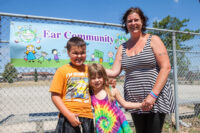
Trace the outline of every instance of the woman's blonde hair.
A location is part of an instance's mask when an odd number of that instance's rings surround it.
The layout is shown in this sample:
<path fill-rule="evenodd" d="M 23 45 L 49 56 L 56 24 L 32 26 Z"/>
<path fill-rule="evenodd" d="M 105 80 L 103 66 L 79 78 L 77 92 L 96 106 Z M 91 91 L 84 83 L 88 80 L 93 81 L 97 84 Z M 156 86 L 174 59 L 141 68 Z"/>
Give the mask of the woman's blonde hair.
<path fill-rule="evenodd" d="M 90 80 L 92 76 L 98 76 L 96 75 L 103 77 L 103 87 L 105 90 L 108 96 L 109 101 L 113 101 L 114 99 L 114 98 L 111 93 L 111 91 L 109 87 L 108 81 L 108 77 L 104 68 L 101 64 L 93 63 L 89 65 L 88 68 L 88 72 L 89 82 L 90 84 Z M 89 83 L 89 88 L 91 93 L 93 93 L 93 89 L 90 85 Z"/>

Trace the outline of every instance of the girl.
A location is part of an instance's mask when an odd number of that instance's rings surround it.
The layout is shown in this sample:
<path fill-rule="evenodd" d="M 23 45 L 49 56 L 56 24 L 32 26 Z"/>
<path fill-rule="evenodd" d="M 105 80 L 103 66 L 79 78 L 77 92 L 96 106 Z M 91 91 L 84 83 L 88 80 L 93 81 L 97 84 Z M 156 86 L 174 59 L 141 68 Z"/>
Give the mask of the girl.
<path fill-rule="evenodd" d="M 143 103 L 139 103 L 127 102 L 120 96 L 120 92 L 115 88 L 109 88 L 108 83 L 108 79 L 107 75 L 103 66 L 99 64 L 94 63 L 90 65 L 89 65 L 88 69 L 89 83 L 89 87 L 91 95 L 92 104 L 94 108 L 95 112 L 95 117 L 96 129 L 97 133 L 132 133 L 132 131 L 125 117 L 125 116 L 118 106 L 116 101 L 118 101 L 120 105 L 127 109 L 137 109 L 141 108 L 142 104 Z"/>

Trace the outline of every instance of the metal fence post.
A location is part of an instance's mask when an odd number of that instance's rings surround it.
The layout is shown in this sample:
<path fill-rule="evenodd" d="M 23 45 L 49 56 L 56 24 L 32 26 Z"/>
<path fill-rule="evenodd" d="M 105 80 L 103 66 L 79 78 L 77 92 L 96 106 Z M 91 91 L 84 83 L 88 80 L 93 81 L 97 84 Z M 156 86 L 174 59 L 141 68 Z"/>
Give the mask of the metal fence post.
<path fill-rule="evenodd" d="M 174 70 L 173 68 L 174 83 L 174 89 L 175 103 L 176 107 L 175 105 L 175 113 L 176 125 L 176 129 L 178 132 L 179 128 L 179 111 L 178 106 L 179 108 L 178 103 L 178 87 L 177 82 L 178 84 L 177 77 L 177 63 L 176 48 L 176 32 L 173 32 L 172 36 L 173 44 L 173 66 Z"/>

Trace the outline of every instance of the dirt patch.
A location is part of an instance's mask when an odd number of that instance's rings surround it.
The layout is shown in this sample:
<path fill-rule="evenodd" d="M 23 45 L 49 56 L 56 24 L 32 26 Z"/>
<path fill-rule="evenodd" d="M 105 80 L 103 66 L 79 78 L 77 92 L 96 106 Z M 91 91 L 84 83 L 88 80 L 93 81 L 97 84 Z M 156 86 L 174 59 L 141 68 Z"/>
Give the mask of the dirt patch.
<path fill-rule="evenodd" d="M 190 125 L 192 126 L 188 127 L 181 126 L 181 131 L 188 132 L 196 133 L 200 133 L 200 119 L 198 117 L 194 117 L 194 118 L 183 119 L 182 121 L 183 121 L 189 125 Z"/>
<path fill-rule="evenodd" d="M 179 131 L 180 132 L 176 131 L 175 124 L 174 122 L 165 122 L 165 123 L 163 127 L 162 133 L 200 133 L 200 118 L 196 117 L 191 118 L 183 119 L 181 120 L 182 122 L 182 124 L 183 122 L 185 126 L 186 125 L 189 127 L 183 126 L 180 122 L 179 127 Z"/>
<path fill-rule="evenodd" d="M 41 80 L 36 82 L 32 81 L 17 81 L 13 83 L 8 83 L 6 82 L 0 83 L 0 87 L 5 88 L 3 87 L 7 88 L 14 87 L 29 86 L 48 86 L 46 85 L 50 86 L 51 82 L 51 80 Z"/>

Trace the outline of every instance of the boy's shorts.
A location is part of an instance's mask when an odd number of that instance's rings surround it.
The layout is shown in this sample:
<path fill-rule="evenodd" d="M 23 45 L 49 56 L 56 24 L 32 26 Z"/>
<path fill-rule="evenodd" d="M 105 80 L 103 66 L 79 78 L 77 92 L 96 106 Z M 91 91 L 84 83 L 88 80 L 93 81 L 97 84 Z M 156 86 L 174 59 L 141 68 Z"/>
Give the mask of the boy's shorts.
<path fill-rule="evenodd" d="M 79 117 L 79 121 L 81 122 L 81 126 L 73 127 L 67 119 L 61 114 L 60 115 L 57 125 L 55 132 L 55 133 L 94 133 L 94 124 L 93 119 L 81 117 Z M 82 132 L 81 131 L 82 129 Z"/>

